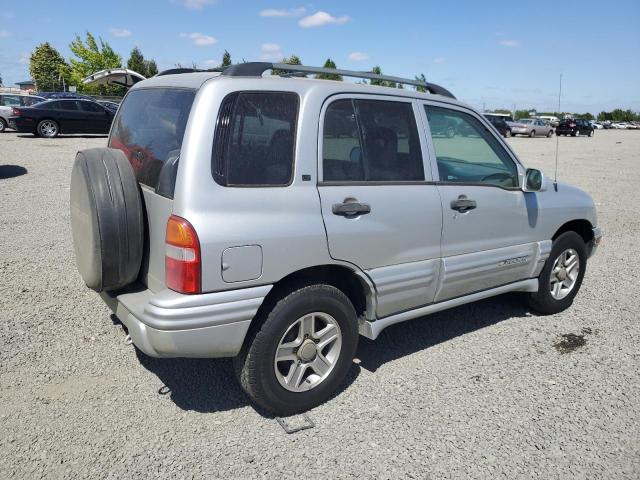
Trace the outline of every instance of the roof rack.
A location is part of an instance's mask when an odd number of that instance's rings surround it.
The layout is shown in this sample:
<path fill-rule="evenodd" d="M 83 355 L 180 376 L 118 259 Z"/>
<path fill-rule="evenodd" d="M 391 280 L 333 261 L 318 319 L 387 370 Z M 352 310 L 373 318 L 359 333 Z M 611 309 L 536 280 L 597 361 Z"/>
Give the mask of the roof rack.
<path fill-rule="evenodd" d="M 376 74 L 371 72 L 367 72 L 325 68 L 281 63 L 259 62 L 246 62 L 225 67 L 219 67 L 205 70 L 193 68 L 175 68 L 163 71 L 156 75 L 160 76 L 174 74 L 201 72 L 221 72 L 222 75 L 234 77 L 253 76 L 262 76 L 266 70 L 278 70 L 284 72 L 289 72 L 290 76 L 302 75 L 307 73 L 328 74 L 359 78 L 392 82 L 400 84 L 405 84 L 423 88 L 430 93 L 444 96 L 455 99 L 455 96 L 448 90 L 436 84 L 417 80 L 385 75 Z"/>
<path fill-rule="evenodd" d="M 342 76 L 360 78 L 393 82 L 421 87 L 433 94 L 437 94 L 455 99 L 455 96 L 449 91 L 443 87 L 432 83 L 392 76 L 376 74 L 371 72 L 367 72 L 325 68 L 281 63 L 259 62 L 246 62 L 248 63 L 235 64 L 228 67 L 222 71 L 222 75 L 234 77 L 243 76 L 261 76 L 266 70 L 278 70 L 295 74 L 311 73 L 341 75 Z"/>

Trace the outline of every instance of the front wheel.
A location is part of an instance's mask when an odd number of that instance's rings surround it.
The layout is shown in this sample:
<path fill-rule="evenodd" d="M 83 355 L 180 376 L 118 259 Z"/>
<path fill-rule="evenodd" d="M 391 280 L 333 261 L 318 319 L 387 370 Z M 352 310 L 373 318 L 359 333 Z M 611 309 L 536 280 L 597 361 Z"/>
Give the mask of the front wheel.
<path fill-rule="evenodd" d="M 588 135 L 589 137 L 593 137 L 594 135 L 594 130 L 590 130 Z"/>
<path fill-rule="evenodd" d="M 587 258 L 587 250 L 583 238 L 574 231 L 564 233 L 554 240 L 552 250 L 539 277 L 539 285 L 538 292 L 528 294 L 528 303 L 532 309 L 544 315 L 557 313 L 569 308 L 580 288 L 585 273 Z"/>
<path fill-rule="evenodd" d="M 504 137 L 506 138 L 510 138 L 512 135 L 511 130 L 507 129 L 505 132 Z"/>
<path fill-rule="evenodd" d="M 6 121 L 2 118 L 0 118 L 0 133 L 4 132 L 6 130 L 7 126 L 7 125 Z"/>
<path fill-rule="evenodd" d="M 241 352 L 234 360 L 234 366 L 240 385 L 256 404 L 277 415 L 285 416 L 306 411 L 322 403 L 332 395 L 344 378 L 352 364 L 358 341 L 358 329 L 355 311 L 352 304 L 343 292 L 331 285 L 317 284 L 300 288 L 280 299 L 266 315 L 259 328 L 251 334 Z"/>

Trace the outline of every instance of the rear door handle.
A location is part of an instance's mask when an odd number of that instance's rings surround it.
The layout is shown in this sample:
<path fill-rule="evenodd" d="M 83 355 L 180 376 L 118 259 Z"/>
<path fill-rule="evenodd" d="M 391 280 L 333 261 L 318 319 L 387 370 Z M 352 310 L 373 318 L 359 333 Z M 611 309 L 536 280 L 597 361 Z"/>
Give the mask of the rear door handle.
<path fill-rule="evenodd" d="M 347 202 L 345 203 L 340 203 L 332 205 L 332 213 L 336 215 L 343 216 L 347 218 L 351 218 L 370 213 L 371 211 L 370 205 L 365 203 L 351 202 Z"/>
<path fill-rule="evenodd" d="M 477 207 L 476 201 L 469 199 L 464 195 L 460 195 L 457 200 L 452 200 L 450 204 L 450 208 L 457 211 L 461 213 L 474 209 Z"/>

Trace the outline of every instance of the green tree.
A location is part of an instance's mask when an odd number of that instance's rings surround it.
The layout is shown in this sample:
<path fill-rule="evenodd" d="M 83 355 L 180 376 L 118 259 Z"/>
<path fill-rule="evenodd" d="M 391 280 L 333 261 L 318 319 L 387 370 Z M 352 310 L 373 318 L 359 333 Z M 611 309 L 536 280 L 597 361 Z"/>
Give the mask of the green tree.
<path fill-rule="evenodd" d="M 133 48 L 133 49 L 127 62 L 127 68 L 147 77 L 147 66 L 143 54 L 137 46 Z"/>
<path fill-rule="evenodd" d="M 499 108 L 501 109 L 495 109 L 488 111 L 491 113 L 507 114 L 511 115 L 512 114 L 511 110 L 505 109 Z"/>
<path fill-rule="evenodd" d="M 389 81 L 383 80 L 372 79 L 370 84 L 372 85 L 383 86 L 394 88 L 398 87 L 397 86 L 396 82 Z M 382 75 L 381 67 L 379 66 L 374 66 L 371 73 L 379 75 Z"/>
<path fill-rule="evenodd" d="M 61 90 L 64 84 L 68 79 L 68 67 L 64 59 L 56 49 L 47 42 L 37 46 L 32 53 L 30 57 L 29 70 L 32 78 L 36 85 L 36 88 L 40 91 L 50 91 Z"/>
<path fill-rule="evenodd" d="M 291 55 L 290 57 L 286 57 L 282 59 L 281 63 L 292 65 L 302 65 L 301 59 L 296 55 Z M 288 73 L 287 71 L 276 69 L 272 69 L 272 75 L 282 75 Z M 306 74 L 302 76 L 306 77 Z"/>
<path fill-rule="evenodd" d="M 517 120 L 525 118 L 530 118 L 530 113 L 533 109 L 525 109 L 523 110 L 516 110 L 514 114 L 514 119 Z"/>
<path fill-rule="evenodd" d="M 427 81 L 426 77 L 423 72 L 419 75 L 415 75 L 415 80 L 420 82 L 427 83 Z M 426 88 L 421 86 L 420 86 L 416 86 L 416 91 L 424 93 L 428 92 Z"/>
<path fill-rule="evenodd" d="M 220 66 L 221 68 L 225 68 L 231 65 L 232 65 L 232 61 L 230 53 L 226 50 L 225 50 L 222 58 L 222 62 Z"/>
<path fill-rule="evenodd" d="M 344 80 L 342 76 L 337 74 L 319 74 L 315 76 L 318 79 L 333 80 L 340 81 Z M 335 62 L 329 58 L 324 62 L 323 68 L 333 69 L 337 69 Z"/>
<path fill-rule="evenodd" d="M 158 74 L 158 68 L 156 63 L 154 59 L 150 60 L 145 60 L 146 75 L 144 75 L 148 78 L 149 78 Z"/>
<path fill-rule="evenodd" d="M 113 95 L 122 95 L 124 92 L 124 88 L 116 85 L 106 86 L 87 86 L 82 84 L 82 79 L 91 74 L 104 69 L 117 68 L 121 67 L 122 63 L 121 57 L 113 50 L 109 44 L 100 38 L 96 41 L 95 37 L 90 32 L 86 32 L 86 39 L 84 42 L 78 34 L 70 45 L 70 49 L 76 57 L 70 59 L 71 69 L 71 80 L 77 86 L 79 91 Z"/>

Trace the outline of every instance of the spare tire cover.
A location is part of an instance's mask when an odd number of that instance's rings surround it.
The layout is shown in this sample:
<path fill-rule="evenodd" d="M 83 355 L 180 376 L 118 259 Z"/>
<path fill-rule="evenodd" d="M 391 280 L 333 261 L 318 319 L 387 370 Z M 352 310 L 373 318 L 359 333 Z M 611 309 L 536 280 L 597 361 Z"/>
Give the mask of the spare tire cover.
<path fill-rule="evenodd" d="M 94 148 L 78 152 L 72 171 L 70 194 L 71 224 L 77 268 L 87 286 L 98 292 L 117 289 L 134 282 L 138 276 L 142 260 L 144 236 L 143 209 L 140 190 L 131 165 L 120 150 L 105 148 Z"/>

